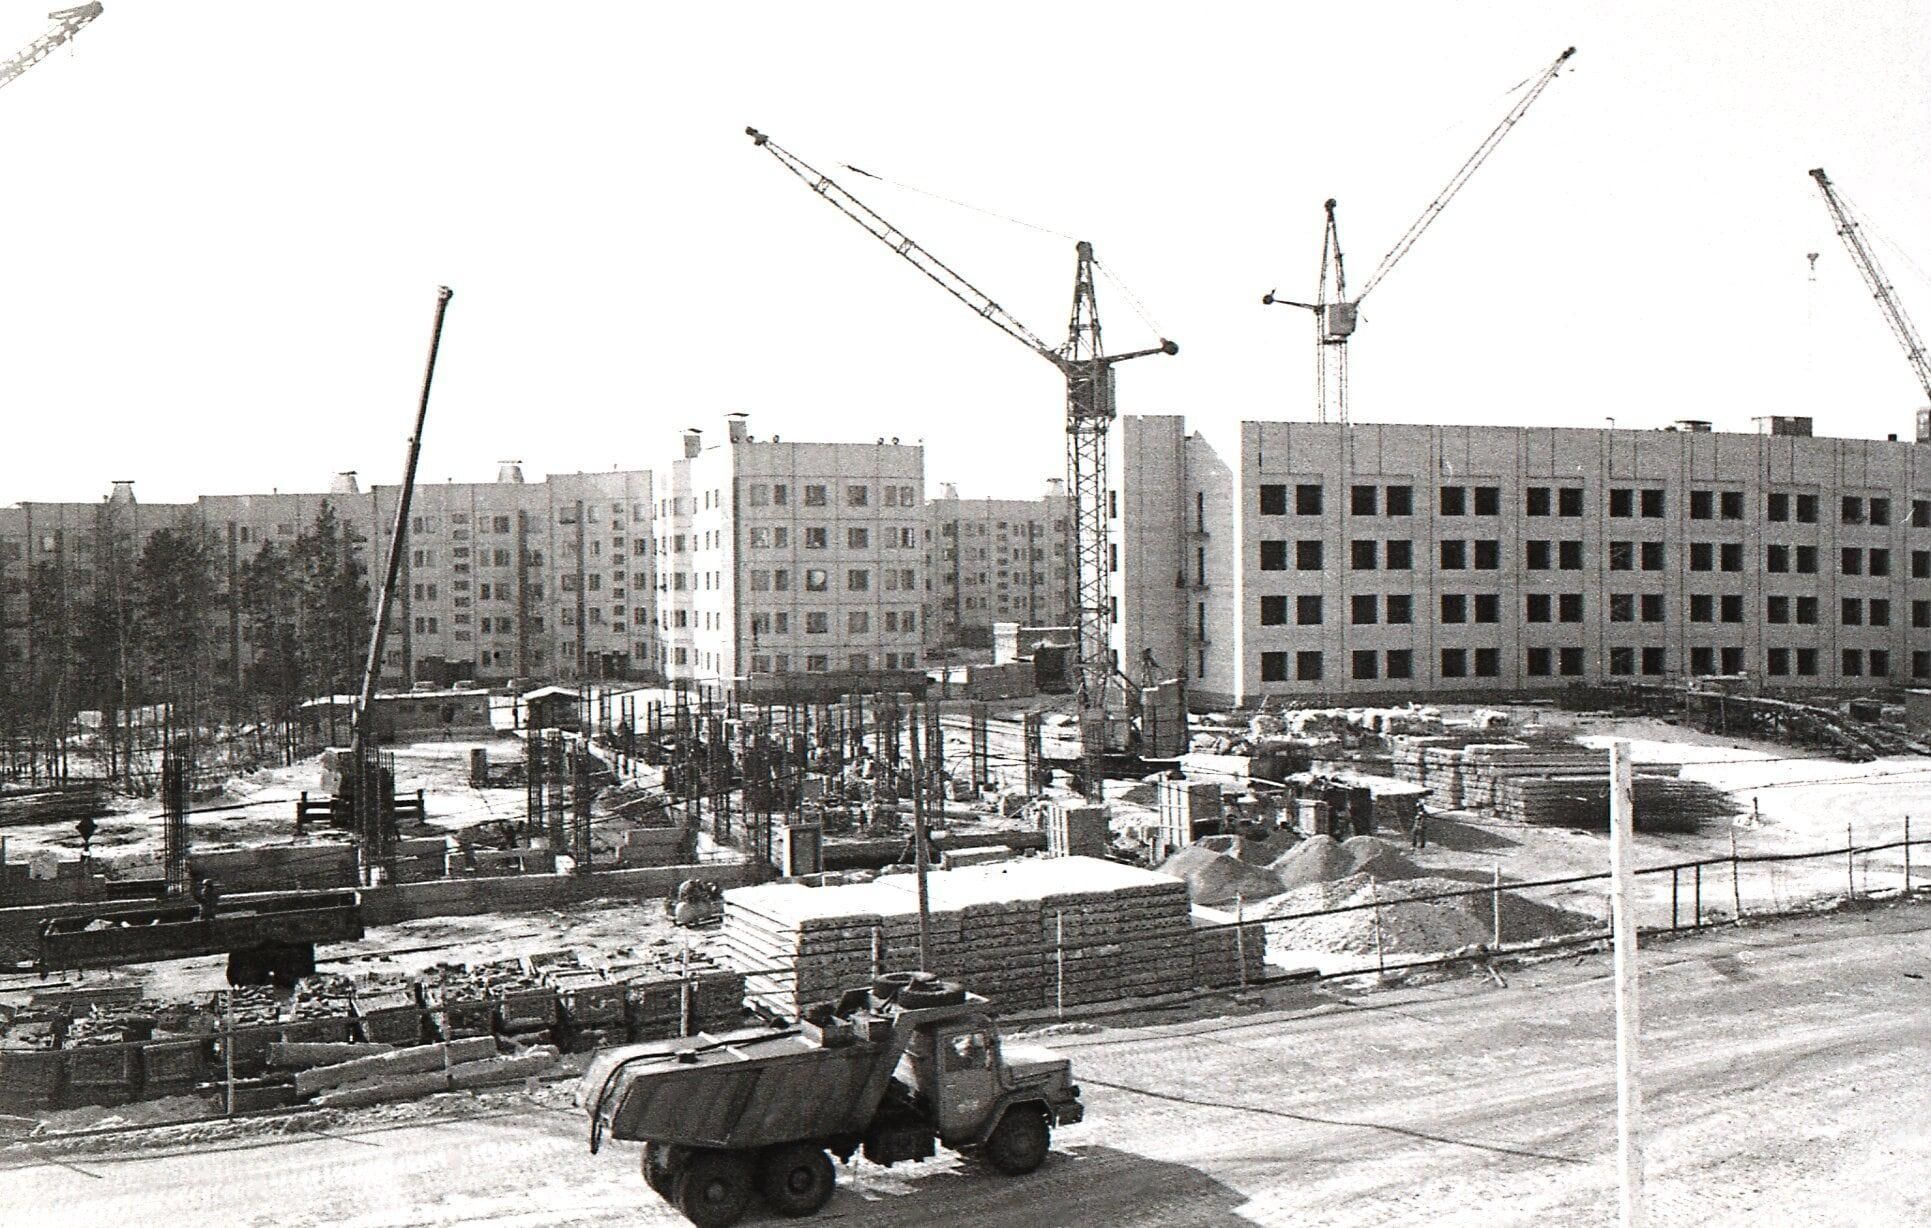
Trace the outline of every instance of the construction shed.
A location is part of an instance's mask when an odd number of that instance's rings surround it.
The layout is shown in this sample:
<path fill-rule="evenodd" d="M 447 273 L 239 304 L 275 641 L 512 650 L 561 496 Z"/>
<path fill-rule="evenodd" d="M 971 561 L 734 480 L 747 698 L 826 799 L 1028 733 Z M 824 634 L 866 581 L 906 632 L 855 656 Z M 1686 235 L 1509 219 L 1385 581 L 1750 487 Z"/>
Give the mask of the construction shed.
<path fill-rule="evenodd" d="M 526 711 L 526 727 L 531 730 L 555 729 L 582 732 L 583 721 L 580 695 L 577 690 L 552 684 L 526 693 L 521 698 Z"/>
<path fill-rule="evenodd" d="M 448 689 L 379 694 L 372 699 L 370 713 L 375 736 L 382 741 L 394 741 L 408 738 L 474 736 L 489 734 L 492 730 L 488 691 L 483 689 Z"/>

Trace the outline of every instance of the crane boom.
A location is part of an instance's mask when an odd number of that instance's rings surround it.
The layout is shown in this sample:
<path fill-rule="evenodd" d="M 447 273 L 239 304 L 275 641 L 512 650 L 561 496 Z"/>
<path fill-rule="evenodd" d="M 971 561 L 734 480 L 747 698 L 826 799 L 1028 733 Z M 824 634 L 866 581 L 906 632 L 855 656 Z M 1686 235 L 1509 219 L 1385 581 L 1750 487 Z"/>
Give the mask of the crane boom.
<path fill-rule="evenodd" d="M 80 30 L 102 14 L 102 3 L 95 2 L 72 8 L 50 12 L 49 19 L 54 23 L 51 28 L 8 60 L 0 63 L 0 88 L 5 86 L 67 42 Z"/>
<path fill-rule="evenodd" d="M 1400 238 L 1365 281 L 1355 301 L 1365 298 L 1407 253 L 1526 113 L 1577 50 L 1570 46 L 1551 63 L 1456 172 L 1447 185 Z"/>
<path fill-rule="evenodd" d="M 1905 351 L 1909 363 L 1927 399 L 1931 401 L 1931 360 L 1927 356 L 1924 343 L 1873 252 L 1864 240 L 1861 229 L 1822 168 L 1808 171 L 1821 191 L 1838 233 L 1895 336 Z"/>
<path fill-rule="evenodd" d="M 834 181 L 771 140 L 756 128 L 746 127 L 746 134 L 833 206 L 897 252 L 907 262 L 975 312 L 1017 340 L 1051 359 L 1055 350 L 982 291 Z"/>
<path fill-rule="evenodd" d="M 1110 644 L 1112 555 L 1107 511 L 1106 438 L 1115 414 L 1114 365 L 1151 354 L 1176 354 L 1179 346 L 1163 338 L 1156 347 L 1108 355 L 1103 352 L 1094 280 L 1095 260 L 1091 243 L 1077 242 L 1074 294 L 1065 344 L 1053 348 L 986 294 L 832 180 L 782 148 L 754 127 L 745 133 L 827 201 L 980 316 L 1055 365 L 1066 380 L 1067 479 L 1074 503 L 1075 541 L 1073 616 L 1078 628 L 1079 708 L 1086 768 L 1084 782 L 1089 791 L 1098 787 L 1097 757 L 1102 747 L 1125 749 L 1109 732 L 1107 695 L 1116 673 Z"/>

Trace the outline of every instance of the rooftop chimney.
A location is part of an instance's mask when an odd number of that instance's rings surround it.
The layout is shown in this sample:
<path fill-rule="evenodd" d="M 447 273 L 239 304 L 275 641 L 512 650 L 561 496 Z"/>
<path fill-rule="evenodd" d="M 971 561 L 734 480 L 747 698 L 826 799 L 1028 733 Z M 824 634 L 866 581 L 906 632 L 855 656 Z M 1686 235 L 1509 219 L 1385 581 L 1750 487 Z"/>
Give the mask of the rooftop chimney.
<path fill-rule="evenodd" d="M 729 441 L 733 443 L 743 443 L 749 439 L 748 426 L 748 413 L 740 411 L 727 414 L 727 429 Z"/>
<path fill-rule="evenodd" d="M 1049 498 L 1065 497 L 1065 479 L 1055 477 L 1046 479 L 1046 493 Z"/>
<path fill-rule="evenodd" d="M 524 479 L 519 460 L 505 460 L 500 462 L 496 481 L 500 483 L 522 484 Z"/>
<path fill-rule="evenodd" d="M 330 492 L 336 494 L 354 494 L 359 493 L 356 471 L 342 471 L 337 473 L 331 483 Z"/>
<path fill-rule="evenodd" d="M 702 431 L 697 428 L 687 428 L 683 435 L 683 449 L 685 458 L 694 458 L 699 455 L 702 445 Z"/>
<path fill-rule="evenodd" d="M 133 505 L 136 501 L 133 489 L 134 480 L 113 480 L 112 489 L 109 499 L 111 503 L 119 505 Z"/>

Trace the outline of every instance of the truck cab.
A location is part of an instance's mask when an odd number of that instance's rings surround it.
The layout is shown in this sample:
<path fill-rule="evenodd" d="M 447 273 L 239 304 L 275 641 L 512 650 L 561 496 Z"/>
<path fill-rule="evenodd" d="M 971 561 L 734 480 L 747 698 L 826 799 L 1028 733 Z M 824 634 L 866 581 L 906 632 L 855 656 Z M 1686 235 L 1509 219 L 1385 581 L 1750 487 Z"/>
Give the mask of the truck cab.
<path fill-rule="evenodd" d="M 1070 1062 L 1036 1046 L 1015 1046 L 1009 1054 L 994 1023 L 986 1014 L 977 1011 L 920 1027 L 900 1059 L 895 1077 L 928 1105 L 942 1144 L 958 1149 L 983 1143 L 1010 1104 L 1029 1101 L 1058 1120 L 1064 1110 L 1056 1111 L 1055 1106 L 1077 1103 L 1077 1090 L 1070 1085 Z"/>

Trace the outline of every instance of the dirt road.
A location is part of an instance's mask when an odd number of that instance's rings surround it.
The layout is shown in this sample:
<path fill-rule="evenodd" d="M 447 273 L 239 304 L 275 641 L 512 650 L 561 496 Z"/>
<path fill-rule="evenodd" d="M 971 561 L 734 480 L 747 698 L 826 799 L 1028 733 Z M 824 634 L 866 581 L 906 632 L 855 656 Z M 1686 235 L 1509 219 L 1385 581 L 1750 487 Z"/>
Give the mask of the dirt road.
<path fill-rule="evenodd" d="M 1089 1105 L 1088 1122 L 1061 1131 L 1049 1166 L 1029 1179 L 1008 1180 L 951 1163 L 849 1172 L 826 1217 L 851 1224 L 1104 1225 L 1599 1225 L 1613 1222 L 1614 1088 L 1606 959 L 1596 955 L 1513 971 L 1505 988 L 1481 978 L 1356 996 L 1288 990 L 1238 1016 L 1150 1021 L 1063 1033 L 1050 1041 L 1071 1054 Z M 1931 1042 L 1931 912 L 1921 905 L 1746 928 L 1653 947 L 1644 955 L 1651 1223 L 1662 1225 L 1931 1223 L 1931 1125 L 1926 1124 L 1923 1057 Z M 472 1224 L 526 1228 L 680 1222 L 641 1185 L 634 1145 L 588 1156 L 576 1112 L 534 1105 L 498 1116 L 338 1131 L 202 1151 L 0 1151 L 6 1224 L 342 1225 L 346 1228 Z"/>

